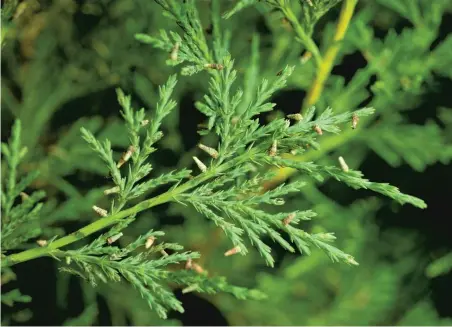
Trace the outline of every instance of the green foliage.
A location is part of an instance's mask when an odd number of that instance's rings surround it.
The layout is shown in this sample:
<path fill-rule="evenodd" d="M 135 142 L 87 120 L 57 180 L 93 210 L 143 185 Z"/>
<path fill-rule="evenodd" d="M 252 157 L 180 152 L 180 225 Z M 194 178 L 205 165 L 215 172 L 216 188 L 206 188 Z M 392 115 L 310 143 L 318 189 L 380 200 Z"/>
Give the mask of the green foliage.
<path fill-rule="evenodd" d="M 146 300 L 150 307 L 155 310 L 160 317 L 166 318 L 166 310 L 171 309 L 182 312 L 184 312 L 180 302 L 175 299 L 174 295 L 163 287 L 161 283 L 172 279 L 167 277 L 168 273 L 161 269 L 170 264 L 174 264 L 191 259 L 197 258 L 199 255 L 195 253 L 177 253 L 150 260 L 149 255 L 159 249 L 162 250 L 168 249 L 175 250 L 180 250 L 180 246 L 162 243 L 157 247 L 151 248 L 150 253 L 142 252 L 134 256 L 129 254 L 139 247 L 144 245 L 147 238 L 157 235 L 161 237 L 162 233 L 150 232 L 145 235 L 145 238 L 138 239 L 125 248 L 121 249 L 113 247 L 102 247 L 102 243 L 106 243 L 108 238 L 117 235 L 120 228 L 113 228 L 107 235 L 103 235 L 90 244 L 78 250 L 61 253 L 60 255 L 65 257 L 68 263 L 75 263 L 78 269 L 65 267 L 60 270 L 71 273 L 87 279 L 95 287 L 99 281 L 107 283 L 111 281 L 117 282 L 123 279 L 134 286 L 140 293 L 142 297 Z"/>
<path fill-rule="evenodd" d="M 360 262 L 360 267 L 354 268 L 345 266 L 329 267 L 329 263 L 321 254 L 313 252 L 311 256 L 304 256 L 296 258 L 288 257 L 283 260 L 277 275 L 267 272 L 259 272 L 255 278 L 259 286 L 267 291 L 268 297 L 266 306 L 256 306 L 252 302 L 238 305 L 220 297 L 216 302 L 223 312 L 230 312 L 228 319 L 232 325 L 248 325 L 252 322 L 256 324 L 311 325 L 323 325 L 333 321 L 343 325 L 385 325 L 389 321 L 397 325 L 420 325 L 429 323 L 404 323 L 418 305 L 418 296 L 426 282 L 418 277 L 423 275 L 420 259 L 413 251 L 414 235 L 406 235 L 406 231 L 395 231 L 382 233 L 376 226 L 367 219 L 369 213 L 381 207 L 381 202 L 374 198 L 370 198 L 356 202 L 346 208 L 334 203 L 327 206 L 318 203 L 314 208 L 321 215 L 328 214 L 335 215 L 335 219 L 322 222 L 342 235 L 353 235 L 353 239 L 337 240 L 346 251 L 353 250 Z M 447 320 L 440 320 L 435 314 L 429 301 L 425 299 L 426 306 L 418 309 L 433 317 L 430 324 L 447 324 Z M 351 216 L 357 219 L 344 224 L 342 219 Z M 413 279 L 413 285 L 407 289 L 406 284 L 407 278 Z M 312 228 L 316 230 L 323 230 L 318 222 Z M 400 241 L 403 232 L 404 241 Z"/>
<path fill-rule="evenodd" d="M 21 294 L 19 290 L 15 289 L 11 291 L 4 294 L 2 294 L 2 303 L 3 303 L 9 306 L 13 306 L 15 302 L 20 302 L 27 303 L 31 302 L 31 297 L 26 295 Z"/>
<path fill-rule="evenodd" d="M 120 211 L 129 200 L 140 196 L 147 192 L 153 188 L 164 183 L 176 182 L 189 175 L 190 171 L 184 170 L 174 174 L 170 173 L 148 181 L 138 184 L 138 182 L 148 176 L 152 169 L 152 165 L 144 162 L 156 149 L 151 146 L 164 135 L 159 130 L 162 119 L 175 107 L 175 102 L 169 99 L 176 82 L 174 75 L 168 80 L 167 84 L 160 89 L 160 101 L 157 105 L 157 109 L 155 115 L 147 129 L 145 139 L 140 143 L 140 138 L 139 133 L 141 128 L 146 125 L 144 109 L 134 112 L 131 107 L 130 98 L 125 96 L 122 91 L 118 90 L 118 100 L 123 109 L 122 114 L 127 126 L 129 134 L 130 145 L 127 151 L 121 159 L 124 163 L 126 156 L 131 157 L 132 161 L 127 177 L 122 177 L 119 169 L 120 165 L 115 162 L 111 146 L 111 142 L 107 139 L 102 143 L 98 141 L 89 131 L 82 127 L 81 130 L 84 139 L 89 143 L 91 147 L 107 166 L 118 193 L 119 194 L 117 203 L 112 203 L 111 213 L 116 213 Z"/>
<path fill-rule="evenodd" d="M 2 208 L 2 224 L 1 241 L 2 251 L 16 248 L 18 246 L 39 235 L 41 231 L 39 227 L 35 227 L 30 225 L 34 221 L 39 219 L 42 205 L 39 201 L 46 197 L 44 191 L 36 191 L 29 195 L 23 192 L 37 176 L 37 172 L 30 173 L 18 180 L 18 167 L 21 160 L 27 152 L 27 148 L 21 146 L 21 124 L 18 119 L 13 126 L 12 135 L 9 144 L 2 143 L 2 153 L 7 164 L 8 169 L 7 174 L 2 176 L 6 180 L 2 180 L 1 202 Z M 22 201 L 20 204 L 14 205 L 15 201 L 21 195 Z"/>
<path fill-rule="evenodd" d="M 297 1 L 275 0 L 264 0 L 263 2 L 274 8 L 281 10 L 287 19 L 296 25 L 301 25 L 306 34 L 311 35 L 318 20 L 326 13 L 343 0 L 301 0 Z M 236 3 L 233 9 L 224 14 L 223 18 L 228 18 L 245 8 L 252 5 L 257 4 L 262 1 L 256 0 L 241 0 Z M 300 16 L 299 24 L 292 11 L 292 6 L 296 6 L 295 12 Z"/>
<path fill-rule="evenodd" d="M 449 163 L 452 153 L 449 108 L 438 111 L 439 120 L 414 125 L 407 116 L 434 85 L 437 74 L 450 79 L 450 36 L 435 44 L 443 15 L 449 7 L 447 1 L 362 2 L 342 41 L 337 40 L 330 22 L 341 0 L 241 0 L 232 5 L 218 0 L 208 2 L 165 0 L 142 3 L 124 0 L 80 4 L 67 0 L 36 8 L 26 0 L 21 17 L 15 0 L 2 7 L 2 22 L 8 23 L 2 38 L 2 52 L 8 71 L 2 81 L 2 104 L 14 122 L 9 143 L 2 144 L 2 284 L 15 280 L 14 265 L 46 255 L 57 259 L 59 273 L 57 286 L 60 302 L 66 302 L 70 278 L 75 274 L 82 286 L 85 307 L 79 316 L 69 318 L 64 325 L 93 325 L 98 314 L 97 293 L 105 298 L 114 325 L 176 324 L 166 320 L 168 311 L 184 311 L 170 288 L 183 287 L 182 293 L 200 292 L 220 308 L 234 324 L 316 325 L 327 324 L 443 324 L 426 296 L 416 303 L 404 293 L 402 283 L 420 260 L 408 245 L 415 242 L 401 233 L 378 242 L 376 226 L 368 222 L 385 203 L 374 198 L 359 199 L 349 205 L 339 205 L 331 194 L 321 190 L 331 179 L 339 182 L 333 187 L 371 190 L 399 203 L 426 208 L 423 200 L 400 192 L 396 186 L 368 181 L 359 168 L 370 149 L 394 168 L 405 163 L 420 173 L 435 162 Z M 296 89 L 311 92 L 329 59 L 332 65 L 343 61 L 348 54 L 360 52 L 367 63 L 346 82 L 342 76 L 329 74 L 315 104 L 285 118 L 272 101 L 285 90 Z M 102 119 L 95 105 L 92 116 L 80 118 L 48 134 L 55 114 L 68 113 L 79 100 L 102 90 L 115 89 L 121 112 Z M 178 130 L 184 123 L 183 95 L 194 90 L 195 107 L 206 119 L 198 126 L 199 148 L 185 148 Z M 375 36 L 374 25 L 384 23 L 385 12 L 405 18 L 412 24 L 400 32 L 390 28 L 385 38 Z M 450 254 L 428 265 L 425 272 L 431 279 L 450 270 Z M 72 27 L 76 12 L 97 18 L 96 26 L 82 33 Z M 1 295 L 6 305 L 32 300 L 16 288 Z M 162 166 L 158 149 L 175 152 L 179 163 Z M 269 33 L 259 33 L 249 25 L 259 18 L 265 23 Z M 165 226 L 174 214 L 187 218 L 183 225 Z M 355 5 L 355 0 L 343 0 L 340 19 Z M 84 227 L 74 232 L 62 227 L 67 222 L 81 223 Z M 277 184 L 286 177 L 280 172 L 297 172 L 293 179 Z M 335 163 L 338 156 L 344 157 L 352 169 Z M 262 271 L 260 265 L 264 262 L 275 269 Z M 163 215 L 156 206 L 168 204 Z M 327 51 L 337 46 L 337 58 Z M 28 316 L 23 313 L 15 315 L 17 321 Z M 226 293 L 244 301 L 231 301 Z M 347 264 L 331 266 L 331 260 Z M 79 186 L 93 178 L 89 187 Z M 108 176 L 104 186 L 98 178 Z M 93 216 L 92 207 L 101 217 Z"/>
<path fill-rule="evenodd" d="M 266 181 L 262 178 L 256 178 L 252 183 L 244 182 L 227 189 L 227 182 L 236 182 L 234 177 L 248 173 L 250 169 L 249 161 L 258 166 L 268 164 L 276 166 L 295 167 L 313 175 L 317 173 L 314 166 L 308 168 L 293 164 L 289 161 L 276 158 L 276 152 L 284 153 L 290 150 L 302 150 L 302 144 L 315 142 L 315 127 L 337 134 L 340 130 L 336 124 L 352 120 L 353 115 L 360 117 L 372 113 L 371 109 L 363 109 L 354 113 L 345 113 L 337 116 L 333 115 L 331 109 L 326 110 L 315 120 L 311 121 L 314 115 L 314 109 L 307 113 L 302 121 L 290 127 L 290 122 L 284 119 L 276 119 L 262 127 L 254 116 L 273 109 L 274 104 L 266 102 L 274 92 L 283 87 L 293 71 L 292 67 L 286 67 L 274 81 L 270 82 L 265 78 L 258 87 L 256 94 L 245 110 L 238 110 L 243 93 L 240 89 L 231 94 L 231 90 L 237 74 L 233 69 L 233 63 L 227 55 L 220 63 L 223 68 L 211 78 L 209 94 L 204 97 L 204 102 L 197 102 L 197 108 L 209 118 L 208 130 L 213 128 L 219 139 L 218 155 L 209 168 L 202 163 L 198 164 L 203 174 L 215 174 L 217 170 L 222 172 L 222 177 L 197 189 L 191 194 L 183 194 L 176 197 L 179 202 L 193 204 L 199 212 L 205 215 L 223 230 L 243 255 L 247 251 L 242 239 L 242 234 L 246 234 L 251 242 L 265 259 L 268 265 L 273 266 L 274 260 L 270 254 L 271 248 L 260 239 L 265 234 L 293 253 L 293 248 L 275 229 L 282 229 L 286 231 L 300 252 L 309 252 L 308 245 L 314 245 L 326 251 L 333 260 L 342 260 L 348 263 L 355 263 L 352 257 L 326 243 L 334 238 L 311 235 L 300 229 L 285 225 L 282 221 L 289 215 L 295 215 L 295 223 L 310 216 L 309 212 L 296 212 L 288 213 L 282 212 L 277 215 L 270 215 L 253 207 L 263 203 L 280 205 L 285 202 L 279 197 L 299 190 L 300 185 L 285 184 L 276 190 L 247 199 L 247 194 L 259 191 L 258 186 Z M 397 189 L 391 189 L 388 185 L 376 184 L 340 172 L 331 168 L 322 168 L 329 174 L 354 187 L 366 187 L 395 198 L 402 203 L 411 202 L 421 207 L 425 207 L 422 201 L 399 193 Z M 182 19 L 180 13 L 176 13 L 172 2 L 160 1 L 163 8 L 176 19 Z M 196 27 L 196 15 L 191 16 L 187 13 L 196 11 L 193 3 L 187 3 L 185 19 Z M 194 32 L 186 34 L 188 44 L 203 43 Z M 242 194 L 246 200 L 234 200 Z M 225 170 L 224 166 L 230 167 L 233 162 L 233 169 Z M 228 222 L 222 217 L 228 217 L 233 222 Z M 149 42 L 155 46 L 162 48 L 161 45 Z M 138 38 L 145 39 L 141 34 Z"/>
<path fill-rule="evenodd" d="M 413 325 L 422 326 L 426 326 L 435 324 L 436 325 L 446 326 L 452 323 L 451 319 L 440 319 L 431 304 L 427 302 L 420 302 L 410 310 L 401 320 L 398 325 L 401 326 Z"/>
<path fill-rule="evenodd" d="M 452 253 L 449 253 L 435 260 L 428 265 L 426 269 L 426 275 L 431 278 L 433 278 L 448 273 L 452 268 Z"/>
<path fill-rule="evenodd" d="M 152 309 L 156 311 L 158 316 L 165 319 L 169 309 L 184 312 L 181 304 L 173 295 L 162 286 L 160 282 L 183 284 L 193 284 L 196 280 L 196 291 L 212 293 L 219 290 L 232 292 L 236 297 L 244 299 L 248 297 L 248 290 L 230 286 L 222 279 L 205 281 L 206 275 L 202 278 L 189 274 L 170 273 L 161 268 L 198 258 L 200 254 L 187 252 L 167 254 L 166 250 L 177 251 L 183 249 L 179 244 L 163 243 L 150 247 L 146 245 L 150 240 L 154 241 L 157 237 L 164 236 L 163 232 L 149 232 L 122 249 L 116 247 L 103 245 L 113 243 L 123 235 L 122 231 L 128 224 L 134 220 L 135 213 L 128 218 L 120 222 L 107 233 L 100 236 L 90 244 L 73 251 L 50 253 L 59 257 L 65 257 L 68 264 L 75 263 L 78 269 L 63 267 L 62 271 L 71 273 L 86 279 L 95 287 L 99 280 L 106 283 L 110 281 L 118 282 L 123 278 L 137 289 Z M 171 76 L 166 84 L 160 88 L 160 100 L 157 105 L 155 114 L 150 123 L 144 124 L 145 118 L 144 108 L 137 111 L 132 109 L 130 96 L 125 96 L 121 90 L 117 90 L 119 102 L 123 108 L 122 115 L 125 120 L 131 146 L 119 161 L 125 164 L 130 158 L 131 162 L 127 177 L 122 177 L 119 163 L 114 162 L 111 144 L 108 139 L 103 142 L 98 141 L 93 134 L 81 127 L 82 136 L 107 166 L 115 186 L 116 201 L 112 201 L 110 213 L 115 214 L 121 211 L 129 201 L 144 194 L 154 187 L 164 183 L 179 182 L 190 174 L 190 170 L 183 170 L 179 172 L 172 172 L 144 182 L 138 183 L 149 175 L 152 169 L 151 165 L 146 162 L 150 154 L 157 150 L 151 146 L 162 137 L 162 133 L 159 129 L 162 120 L 177 104 L 169 98 L 176 84 L 175 76 Z M 162 257 L 150 260 L 149 256 L 159 251 L 163 253 Z M 141 143 L 139 134 L 141 128 L 146 128 L 146 135 Z M 147 250 L 136 255 L 131 254 L 143 245 Z M 251 291 L 251 297 L 258 291 Z"/>

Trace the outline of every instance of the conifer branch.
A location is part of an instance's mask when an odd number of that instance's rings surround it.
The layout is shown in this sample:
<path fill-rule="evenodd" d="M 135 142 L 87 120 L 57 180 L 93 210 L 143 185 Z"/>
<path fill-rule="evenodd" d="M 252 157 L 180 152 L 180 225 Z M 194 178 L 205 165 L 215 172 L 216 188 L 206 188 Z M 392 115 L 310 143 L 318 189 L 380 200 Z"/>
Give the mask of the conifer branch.
<path fill-rule="evenodd" d="M 92 189 L 84 196 L 59 173 L 51 181 L 70 197 L 58 211 L 51 201 L 45 202 L 45 193 L 38 189 L 32 193 L 27 189 L 37 176 L 37 172 L 22 175 L 20 164 L 27 150 L 21 146 L 21 124 L 19 120 L 14 123 L 9 143 L 2 144 L 2 157 L 6 163 L 1 195 L 2 215 L 2 283 L 16 278 L 10 267 L 23 262 L 46 256 L 59 260 L 60 271 L 81 277 L 92 285 L 122 281 L 135 289 L 160 318 L 166 318 L 169 310 L 183 312 L 182 305 L 170 290 L 171 286 L 182 285 L 182 292 L 229 293 L 240 299 L 265 299 L 261 291 L 229 285 L 223 277 L 211 277 L 196 259 L 210 252 L 183 251 L 182 243 L 190 242 L 190 234 L 185 231 L 174 238 L 178 243 L 165 243 L 163 231 L 150 230 L 133 237 L 127 228 L 147 210 L 168 202 L 191 211 L 189 223 L 201 229 L 196 219 L 198 214 L 214 224 L 227 238 L 228 244 L 221 243 L 220 260 L 239 262 L 237 258 L 255 251 L 270 268 L 276 265 L 270 241 L 291 253 L 310 255 L 314 248 L 320 249 L 334 262 L 358 266 L 354 256 L 334 246 L 339 229 L 329 233 L 326 221 L 319 221 L 313 229 L 309 221 L 335 215 L 340 205 L 332 203 L 312 182 L 333 179 L 354 189 L 366 189 L 383 195 L 399 203 L 425 208 L 425 202 L 388 184 L 369 181 L 356 169 L 356 157 L 346 153 L 335 154 L 335 164 L 324 165 L 319 159 L 327 153 L 356 138 L 392 164 L 404 161 L 420 171 L 436 160 L 449 161 L 451 152 L 438 125 L 431 123 L 413 128 L 394 110 L 390 115 L 382 109 L 378 110 L 384 124 L 370 124 L 374 108 L 345 111 L 362 103 L 363 97 L 353 98 L 353 90 L 337 96 L 342 82 L 332 91 L 325 90 L 325 83 L 330 75 L 358 0 L 345 0 L 331 45 L 327 49 L 323 58 L 311 35 L 316 21 L 341 0 L 301 0 L 296 3 L 286 0 L 267 0 L 260 2 L 278 10 L 291 25 L 299 42 L 314 56 L 317 65 L 315 78 L 303 105 L 303 114 L 294 113 L 282 118 L 276 115 L 264 124 L 262 115 L 274 110 L 276 104 L 270 101 L 288 84 L 295 67 L 290 65 L 259 71 L 260 47 L 257 33 L 251 39 L 251 54 L 244 76 L 229 52 L 231 32 L 224 27 L 220 18 L 220 0 L 211 0 L 211 37 L 206 37 L 195 1 L 155 0 L 165 14 L 177 24 L 179 32 L 162 30 L 159 34 L 135 34 L 137 40 L 166 52 L 168 66 L 185 65 L 179 69 L 182 75 L 206 74 L 210 81 L 204 96 L 194 106 L 207 119 L 198 132 L 203 137 L 181 162 L 185 167 L 167 172 L 158 171 L 150 160 L 161 144 L 163 122 L 178 105 L 173 99 L 178 77 L 172 74 L 160 88 L 153 113 L 132 107 L 132 97 L 117 89 L 117 99 L 124 124 L 124 140 L 118 153 L 114 136 L 102 133 L 100 120 L 79 120 L 53 148 L 53 153 L 70 161 L 75 158 L 65 146 L 75 135 L 75 130 L 81 130 L 80 141 L 97 161 L 90 161 L 96 173 L 108 172 L 109 181 L 105 187 Z M 381 91 L 399 85 L 413 93 L 418 92 L 424 75 L 415 69 L 399 80 L 388 72 L 405 53 L 395 43 L 396 38 L 390 35 L 381 43 L 392 50 L 380 56 L 369 50 L 376 62 L 353 82 L 349 89 L 365 87 L 359 82 L 375 73 L 385 81 L 375 86 Z M 417 6 L 382 1 L 406 15 L 415 26 L 423 26 L 435 13 L 420 15 Z M 62 228 L 47 225 L 61 219 L 85 219 L 96 217 L 79 230 L 66 235 Z M 445 66 L 440 63 L 446 53 L 447 40 L 425 62 L 431 72 Z M 427 270 L 432 277 L 450 269 L 450 255 L 446 255 Z M 1 296 L 3 303 L 28 302 L 30 298 L 15 290 Z M 259 0 L 241 0 L 223 17 L 228 18 L 245 7 L 258 4 Z M 377 210 L 378 204 L 369 204 L 346 212 L 347 217 Z M 329 107 L 319 111 L 313 106 L 324 92 L 337 111 Z M 92 319 L 98 306 L 88 306 L 76 322 Z M 427 142 L 431 145 L 427 151 L 415 153 L 417 143 Z M 293 202 L 289 209 L 285 202 L 304 193 L 306 201 Z M 304 179 L 280 183 L 295 171 Z M 84 201 L 89 203 L 90 213 L 80 210 Z M 356 42 L 357 32 L 352 30 L 351 43 Z M 84 167 L 73 164 L 68 172 Z M 446 126 L 450 118 L 447 112 L 443 118 Z M 293 267 L 292 277 L 301 273 Z M 52 161 L 47 158 L 40 168 Z M 357 28 L 365 26 L 362 20 Z"/>

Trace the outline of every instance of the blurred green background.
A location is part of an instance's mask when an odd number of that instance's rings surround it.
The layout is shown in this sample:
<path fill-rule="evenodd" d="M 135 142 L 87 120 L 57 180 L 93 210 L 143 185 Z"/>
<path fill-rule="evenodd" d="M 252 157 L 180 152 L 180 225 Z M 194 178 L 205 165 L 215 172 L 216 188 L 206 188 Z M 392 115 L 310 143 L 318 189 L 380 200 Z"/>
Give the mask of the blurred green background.
<path fill-rule="evenodd" d="M 450 198 L 452 143 L 452 5 L 447 1 L 406 0 L 395 3 L 388 0 L 361 0 L 334 67 L 317 106 L 322 110 L 329 106 L 338 111 L 373 105 L 377 110 L 376 123 L 351 139 L 348 135 L 322 140 L 325 149 L 314 155 L 316 162 L 333 164 L 343 154 L 350 166 L 362 170 L 369 180 L 387 182 L 426 201 L 429 207 L 424 211 L 408 206 L 402 207 L 366 191 L 355 191 L 331 180 L 321 184 L 313 182 L 288 203 L 288 207 L 309 208 L 318 213 L 319 218 L 305 226 L 311 230 L 336 232 L 338 247 L 355 256 L 360 266 L 350 267 L 332 262 L 318 249 L 309 256 L 292 255 L 275 246 L 276 269 L 267 268 L 257 253 L 225 258 L 222 253 L 228 243 L 224 236 L 193 209 L 174 204 L 164 205 L 151 212 L 144 212 L 122 240 L 126 242 L 152 228 L 161 228 L 170 239 L 202 254 L 201 264 L 212 275 L 225 275 L 232 284 L 258 288 L 267 293 L 268 300 L 243 302 L 223 294 L 212 296 L 176 293 L 186 309 L 184 315 L 172 313 L 167 321 L 159 320 L 133 290 L 121 284 L 99 285 L 95 290 L 78 279 L 58 272 L 58 262 L 46 257 L 15 266 L 16 280 L 1 287 L 3 292 L 14 286 L 34 298 L 31 303 L 10 307 L 2 303 L 2 322 L 16 325 L 128 325 L 450 325 L 452 316 Z M 38 169 L 42 173 L 33 187 L 47 191 L 46 237 L 69 233 L 95 219 L 90 211 L 93 204 L 106 203 L 102 190 L 106 183 L 104 170 L 79 135 L 79 127 L 84 126 L 103 138 L 109 138 L 119 153 L 127 146 L 127 136 L 122 127 L 114 89 L 119 86 L 132 95 L 136 107 L 143 106 L 152 112 L 157 100 L 158 86 L 180 68 L 165 65 L 168 54 L 139 43 L 133 36 L 137 33 L 157 34 L 159 29 L 178 29 L 153 1 L 111 0 L 87 1 L 61 0 L 2 1 L 2 142 L 9 137 L 13 119 L 19 117 L 24 127 L 23 141 L 29 150 L 22 172 Z M 294 35 L 278 14 L 261 5 L 243 11 L 222 23 L 232 34 L 230 51 L 240 74 L 250 61 L 251 38 L 258 33 L 262 77 L 273 76 L 286 64 L 296 64 L 296 70 L 287 88 L 272 100 L 277 103 L 275 115 L 298 112 L 315 75 L 312 62 L 301 62 L 303 48 L 294 41 Z M 198 142 L 197 125 L 205 120 L 192 104 L 207 90 L 207 75 L 201 73 L 192 77 L 180 76 L 175 96 L 179 105 L 164 123 L 165 136 L 152 160 L 157 173 L 190 166 Z M 318 21 L 313 35 L 323 51 L 331 38 L 340 9 L 339 4 Z M 212 38 L 209 18 L 210 2 L 198 0 L 198 7 L 208 39 Z M 223 12 L 231 8 L 233 1 L 220 1 Z"/>

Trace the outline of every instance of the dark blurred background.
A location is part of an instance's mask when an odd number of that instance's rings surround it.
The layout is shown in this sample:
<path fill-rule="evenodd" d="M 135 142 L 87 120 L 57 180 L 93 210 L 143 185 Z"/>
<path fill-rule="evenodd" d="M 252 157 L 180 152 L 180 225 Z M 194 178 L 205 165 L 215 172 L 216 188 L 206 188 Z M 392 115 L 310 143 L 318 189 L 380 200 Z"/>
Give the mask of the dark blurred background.
<path fill-rule="evenodd" d="M 424 211 L 407 205 L 393 210 L 390 206 L 379 210 L 375 220 L 382 234 L 387 230 L 396 229 L 410 233 L 414 232 L 418 235 L 416 247 L 424 260 L 436 258 L 444 249 L 451 248 L 452 229 L 450 220 L 452 216 L 451 196 L 452 170 L 450 166 L 439 163 L 430 166 L 423 172 L 415 172 L 406 164 L 395 168 L 391 167 L 372 151 L 366 158 L 360 168 L 371 181 L 386 181 L 399 187 L 403 192 L 414 195 L 424 200 L 429 206 Z M 14 285 L 34 299 L 31 303 L 18 305 L 13 308 L 2 305 L 2 315 L 14 312 L 22 308 L 29 308 L 33 313 L 32 319 L 16 324 L 27 325 L 60 325 L 68 318 L 75 316 L 83 310 L 83 297 L 79 283 L 71 279 L 67 309 L 63 309 L 57 304 L 56 289 L 56 262 L 50 258 L 41 258 L 15 266 L 17 280 Z M 52 116 L 48 130 L 53 131 L 61 130 L 61 126 L 68 126 L 81 116 L 95 114 L 105 117 L 118 116 L 119 109 L 114 91 L 116 84 L 83 94 L 64 103 L 61 109 Z M 416 108 L 405 113 L 411 123 L 424 124 L 428 119 L 438 120 L 432 107 L 452 107 L 452 80 L 434 75 L 430 84 Z M 228 321 L 218 308 L 206 299 L 195 294 L 183 294 L 176 289 L 177 296 L 182 302 L 187 313 L 181 314 L 172 313 L 169 317 L 181 320 L 183 325 L 227 325 Z M 195 99 L 194 93 L 189 87 L 180 95 L 178 120 L 184 123 L 175 125 L 175 130 L 180 132 L 183 150 L 188 151 L 200 140 L 195 127 L 202 121 L 202 117 L 193 106 Z M 430 295 L 440 317 L 452 317 L 451 295 L 452 287 L 452 274 L 450 273 L 428 280 L 428 286 L 418 296 Z M 361 53 L 356 52 L 345 56 L 341 64 L 334 68 L 333 75 L 343 76 L 347 82 L 351 80 L 357 70 L 365 66 L 366 62 Z M 289 90 L 277 94 L 272 100 L 286 113 L 298 112 L 306 92 L 297 90 Z M 83 40 L 83 34 L 98 26 L 100 20 L 94 16 L 77 12 L 74 16 L 74 28 L 79 31 L 79 37 Z M 335 192 L 334 186 L 327 184 L 322 190 L 340 203 L 349 203 L 360 193 L 350 189 Z M 166 149 L 155 160 L 159 165 L 171 167 L 177 165 L 179 157 L 177 152 Z M 99 186 L 99 177 L 88 180 L 79 178 L 75 175 L 66 177 L 75 188 L 86 189 Z M 111 314 L 103 298 L 98 295 L 99 315 L 97 325 L 108 325 L 112 323 L 110 318 Z M 447 14 L 443 19 L 436 42 L 440 44 L 452 31 L 452 14 Z M 2 142 L 9 137 L 12 116 L 2 108 Z M 139 68 L 131 63 L 120 74 L 131 77 Z M 2 60 L 2 80 L 12 77 L 7 62 Z M 410 24 L 402 19 L 394 28 L 399 32 Z M 264 21 L 257 21 L 257 29 L 264 33 L 267 28 Z M 137 92 L 132 94 L 136 102 L 146 105 L 140 94 Z M 65 227 L 72 230 L 85 224 L 72 222 Z M 384 39 L 386 31 L 376 29 L 378 38 Z M 50 144 L 54 135 L 47 135 L 42 142 Z M 152 58 L 147 58 L 148 66 L 157 65 Z M 20 97 L 21 89 L 11 89 Z M 427 262 L 423 261 L 418 264 L 424 267 Z M 374 83 L 370 79 L 368 89 Z M 144 49 L 143 56 L 148 56 Z M 127 80 L 120 82 L 127 84 Z"/>

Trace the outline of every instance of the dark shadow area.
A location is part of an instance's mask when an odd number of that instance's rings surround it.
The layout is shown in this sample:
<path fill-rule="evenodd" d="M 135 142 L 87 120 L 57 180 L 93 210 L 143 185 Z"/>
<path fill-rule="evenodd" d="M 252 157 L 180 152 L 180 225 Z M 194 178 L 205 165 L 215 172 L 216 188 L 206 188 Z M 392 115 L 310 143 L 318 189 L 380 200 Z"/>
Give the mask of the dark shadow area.
<path fill-rule="evenodd" d="M 191 293 L 183 294 L 181 290 L 177 290 L 175 293 L 176 297 L 181 301 L 185 311 L 183 314 L 173 312 L 169 314 L 169 318 L 180 320 L 184 326 L 228 326 L 228 322 L 218 309 L 208 301 L 195 294 Z"/>

